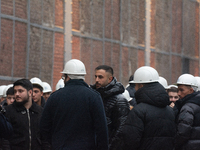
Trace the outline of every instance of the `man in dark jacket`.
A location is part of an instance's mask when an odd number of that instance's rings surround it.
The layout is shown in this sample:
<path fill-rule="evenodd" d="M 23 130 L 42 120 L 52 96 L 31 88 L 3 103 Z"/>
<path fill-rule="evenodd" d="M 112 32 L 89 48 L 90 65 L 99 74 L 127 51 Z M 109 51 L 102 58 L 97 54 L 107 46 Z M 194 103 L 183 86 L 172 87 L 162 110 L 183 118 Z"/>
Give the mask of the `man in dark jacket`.
<path fill-rule="evenodd" d="M 175 149 L 178 150 L 199 150 L 200 148 L 200 92 L 196 92 L 197 90 L 197 84 L 196 80 L 193 75 L 189 74 L 184 74 L 179 77 L 177 81 L 178 89 L 178 94 L 180 98 L 180 100 L 176 101 L 175 105 L 175 109 L 176 107 L 178 111 L 177 122 L 177 132 L 175 140 Z"/>
<path fill-rule="evenodd" d="M 43 84 L 42 82 L 39 78 L 35 77 L 33 78 L 30 79 L 30 80 L 33 86 L 33 99 L 36 104 L 44 108 L 46 100 L 45 102 L 45 100 L 43 96 Z"/>
<path fill-rule="evenodd" d="M 15 88 L 11 87 L 7 89 L 9 90 L 6 91 L 6 99 L 2 102 L 0 103 L 3 109 L 5 108 L 3 107 L 7 107 L 6 106 L 11 104 L 15 101 L 14 94 L 14 89 Z"/>
<path fill-rule="evenodd" d="M 95 81 L 96 81 L 95 85 L 90 86 L 100 93 L 103 100 L 106 115 L 109 134 L 109 149 L 112 150 L 117 149 L 118 145 L 120 145 L 119 135 L 121 132 L 128 114 L 129 112 L 129 106 L 128 102 L 122 94 L 125 90 L 123 86 L 119 81 L 118 83 L 115 77 L 113 77 L 113 70 L 110 66 L 103 65 L 99 66 L 95 69 Z"/>
<path fill-rule="evenodd" d="M 106 119 L 104 110 L 102 100 L 99 94 L 90 88 L 84 81 L 84 77 L 86 73 L 85 67 L 83 63 L 76 59 L 72 59 L 66 63 L 63 72 L 62 71 L 65 84 L 65 87 L 58 90 L 51 94 L 46 104 L 42 115 L 41 122 L 41 131 L 47 140 L 48 139 L 51 143 L 53 149 L 60 150 L 108 150 L 108 131 L 106 123 Z"/>
<path fill-rule="evenodd" d="M 158 73 L 153 67 L 143 66 L 136 70 L 134 74 L 134 79 L 135 87 L 136 91 L 135 96 L 137 104 L 130 112 L 126 121 L 123 132 L 123 136 L 124 146 L 121 150 L 173 150 L 173 145 L 175 133 L 175 118 L 173 110 L 168 106 L 169 102 L 169 97 L 162 85 L 158 83 L 159 77 Z"/>
<path fill-rule="evenodd" d="M 50 148 L 48 144 L 42 140 L 40 135 L 39 128 L 39 123 L 42 112 L 43 109 L 32 101 L 33 86 L 32 86 L 31 82 L 27 79 L 20 79 L 15 82 L 13 87 L 14 87 L 15 102 L 12 104 L 5 107 L 6 113 L 5 111 L 5 116 L 7 117 L 13 128 L 13 134 L 11 138 L 9 140 L 9 145 L 11 150 L 29 150 L 27 149 L 36 150 L 41 150 L 45 148 L 47 149 Z"/>

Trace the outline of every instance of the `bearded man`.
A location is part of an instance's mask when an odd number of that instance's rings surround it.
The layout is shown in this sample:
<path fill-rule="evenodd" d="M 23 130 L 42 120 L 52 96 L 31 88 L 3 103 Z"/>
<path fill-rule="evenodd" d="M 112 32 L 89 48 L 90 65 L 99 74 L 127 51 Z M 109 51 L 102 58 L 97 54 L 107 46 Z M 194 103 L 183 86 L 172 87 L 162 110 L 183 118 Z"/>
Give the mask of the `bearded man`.
<path fill-rule="evenodd" d="M 39 123 L 43 108 L 37 105 L 32 99 L 33 90 L 33 86 L 31 82 L 27 79 L 20 79 L 15 82 L 13 88 L 14 86 L 14 92 L 15 102 L 5 108 L 6 112 L 5 111 L 5 116 L 6 116 L 13 127 L 13 132 L 14 130 L 12 137 L 7 141 L 9 142 L 5 142 L 10 149 L 15 150 L 27 150 L 29 149 L 34 150 L 49 149 L 50 147 L 47 142 L 43 141 L 40 135 L 39 128 Z"/>

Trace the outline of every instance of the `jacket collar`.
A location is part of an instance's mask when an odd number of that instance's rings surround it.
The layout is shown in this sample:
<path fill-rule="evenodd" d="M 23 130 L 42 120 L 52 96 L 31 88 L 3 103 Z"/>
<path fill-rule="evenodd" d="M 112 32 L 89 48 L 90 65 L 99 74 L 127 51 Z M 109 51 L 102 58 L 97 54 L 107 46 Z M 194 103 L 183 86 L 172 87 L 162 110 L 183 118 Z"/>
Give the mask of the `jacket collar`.
<path fill-rule="evenodd" d="M 15 100 L 13 104 L 12 104 L 14 107 L 18 112 L 24 111 L 27 109 L 22 105 L 17 105 L 17 103 Z M 37 107 L 37 105 L 32 99 L 32 106 L 28 109 L 36 113 L 40 112 L 39 111 Z"/>
<path fill-rule="evenodd" d="M 200 92 L 198 91 L 199 92 L 194 92 L 185 96 L 185 97 L 179 100 L 179 102 L 180 102 L 182 106 L 187 103 L 192 103 L 196 104 L 200 106 Z"/>
<path fill-rule="evenodd" d="M 65 86 L 74 85 L 80 85 L 84 86 L 89 87 L 87 83 L 83 82 L 85 81 L 81 79 L 71 79 L 65 83 Z"/>
<path fill-rule="evenodd" d="M 114 95 L 121 94 L 123 93 L 125 89 L 124 90 L 124 86 L 119 82 L 117 82 L 117 80 L 114 76 L 113 79 L 107 86 L 98 88 L 99 89 L 96 89 L 96 85 L 95 84 L 90 86 L 101 94 L 102 98 L 106 98 Z"/>

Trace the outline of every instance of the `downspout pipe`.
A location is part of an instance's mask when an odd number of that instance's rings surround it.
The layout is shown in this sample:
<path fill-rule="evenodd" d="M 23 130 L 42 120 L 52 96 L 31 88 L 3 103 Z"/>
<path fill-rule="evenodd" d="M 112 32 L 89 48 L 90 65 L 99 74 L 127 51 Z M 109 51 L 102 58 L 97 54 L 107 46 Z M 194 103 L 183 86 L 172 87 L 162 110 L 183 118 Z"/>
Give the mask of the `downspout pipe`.
<path fill-rule="evenodd" d="M 72 47 L 71 42 L 72 44 L 72 0 L 64 0 L 64 64 L 71 59 L 71 55 Z"/>
<path fill-rule="evenodd" d="M 150 58 L 151 52 L 150 48 L 151 44 L 151 38 L 150 40 L 151 34 L 150 36 L 151 32 L 150 30 L 151 26 L 151 0 L 145 0 L 145 64 L 146 66 L 150 66 Z"/>

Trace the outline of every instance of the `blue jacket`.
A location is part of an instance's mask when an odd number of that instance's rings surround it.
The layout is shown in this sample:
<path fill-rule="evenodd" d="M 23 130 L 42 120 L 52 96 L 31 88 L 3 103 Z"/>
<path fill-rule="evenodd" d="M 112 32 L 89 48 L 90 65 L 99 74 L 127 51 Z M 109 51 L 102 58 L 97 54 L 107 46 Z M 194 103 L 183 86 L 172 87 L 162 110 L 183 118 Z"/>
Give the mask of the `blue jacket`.
<path fill-rule="evenodd" d="M 102 100 L 99 94 L 91 89 L 83 80 L 73 79 L 66 82 L 65 87 L 58 90 L 51 94 L 46 104 L 42 115 L 41 122 L 40 126 L 41 132 L 44 138 L 48 139 L 51 144 L 53 149 L 66 150 L 96 150 L 94 149 L 103 150 L 108 150 L 108 131 L 106 123 L 106 119 Z"/>

